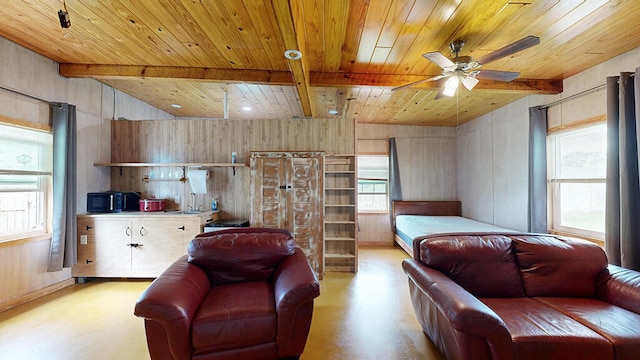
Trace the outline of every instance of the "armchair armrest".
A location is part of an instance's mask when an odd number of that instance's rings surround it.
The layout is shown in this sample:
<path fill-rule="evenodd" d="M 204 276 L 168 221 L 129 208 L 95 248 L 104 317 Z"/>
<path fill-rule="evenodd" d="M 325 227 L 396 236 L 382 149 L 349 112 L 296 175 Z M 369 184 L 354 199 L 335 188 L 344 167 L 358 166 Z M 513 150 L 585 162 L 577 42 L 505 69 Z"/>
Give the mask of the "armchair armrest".
<path fill-rule="evenodd" d="M 510 358 L 514 355 L 509 352 L 512 347 L 510 334 L 503 320 L 491 309 L 481 301 L 441 272 L 428 267 L 414 259 L 407 259 L 402 262 L 403 269 L 409 278 L 418 288 L 435 306 L 444 318 L 448 319 L 448 324 L 461 335 L 470 335 L 476 337 L 484 338 L 488 347 L 493 354 L 492 358 L 498 359 L 505 358 Z"/>
<path fill-rule="evenodd" d="M 287 355 L 280 353 L 280 349 L 302 346 L 300 353 L 304 347 L 310 325 L 313 307 L 313 300 L 320 295 L 320 287 L 317 277 L 312 270 L 304 253 L 300 248 L 296 248 L 295 253 L 282 261 L 274 272 L 273 280 L 275 296 L 275 302 L 278 319 L 278 334 L 276 339 L 279 349 L 279 357 Z M 294 355 L 297 350 L 292 350 Z M 305 335 L 301 339 L 301 334 Z"/>
<path fill-rule="evenodd" d="M 186 359 L 191 358 L 190 328 L 193 316 L 210 288 L 209 280 L 205 272 L 198 266 L 187 262 L 186 255 L 176 261 L 155 280 L 150 285 L 143 293 L 135 305 L 134 315 L 155 322 L 164 330 L 171 355 L 176 359 Z M 149 347 L 151 352 L 151 342 Z"/>
<path fill-rule="evenodd" d="M 609 264 L 608 271 L 598 280 L 596 291 L 596 297 L 601 300 L 626 309 L 633 312 L 640 314 L 640 272 Z"/>

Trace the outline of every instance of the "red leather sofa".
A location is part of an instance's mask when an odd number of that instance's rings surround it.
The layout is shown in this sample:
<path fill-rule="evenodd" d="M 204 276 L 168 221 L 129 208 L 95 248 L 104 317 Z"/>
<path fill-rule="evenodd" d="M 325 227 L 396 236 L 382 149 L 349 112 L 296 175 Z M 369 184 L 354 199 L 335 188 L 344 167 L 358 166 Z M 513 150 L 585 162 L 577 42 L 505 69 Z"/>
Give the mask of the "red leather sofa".
<path fill-rule="evenodd" d="M 516 359 L 520 360 L 561 359 L 640 359 L 640 273 L 608 264 L 604 251 L 593 243 L 550 235 L 530 234 L 485 234 L 455 234 L 433 235 L 414 239 L 414 258 L 403 261 L 403 268 L 408 277 L 410 294 L 415 312 L 424 332 L 447 359 Z"/>
<path fill-rule="evenodd" d="M 240 228 L 200 234 L 190 242 L 187 255 L 176 261 L 147 288 L 135 305 L 135 315 L 144 318 L 148 347 L 152 359 L 271 359 L 298 358 L 304 350 L 312 318 L 313 302 L 320 292 L 318 281 L 301 249 L 297 247 L 291 233 L 280 229 Z"/>

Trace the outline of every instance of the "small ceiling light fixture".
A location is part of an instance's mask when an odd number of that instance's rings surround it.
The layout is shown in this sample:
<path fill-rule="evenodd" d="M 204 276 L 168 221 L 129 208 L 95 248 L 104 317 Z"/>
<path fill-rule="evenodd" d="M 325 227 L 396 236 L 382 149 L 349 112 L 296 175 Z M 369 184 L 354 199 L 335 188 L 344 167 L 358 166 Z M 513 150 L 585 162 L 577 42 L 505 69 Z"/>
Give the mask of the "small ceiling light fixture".
<path fill-rule="evenodd" d="M 62 10 L 62 9 L 58 11 L 58 15 L 61 27 L 64 29 L 70 28 L 71 24 L 69 14 L 66 6 L 66 2 L 64 0 L 63 3 L 64 10 Z"/>
<path fill-rule="evenodd" d="M 252 108 L 249 106 L 244 106 L 243 105 L 242 110 L 247 112 L 252 111 Z"/>
<path fill-rule="evenodd" d="M 72 25 L 71 24 L 68 12 L 63 10 L 59 10 L 58 13 L 58 15 L 61 27 L 64 29 L 68 28 Z"/>
<path fill-rule="evenodd" d="M 338 113 L 339 112 L 335 109 L 330 109 L 329 111 L 328 109 L 328 114 L 333 115 L 337 115 Z"/>
<path fill-rule="evenodd" d="M 285 57 L 290 60 L 297 60 L 301 59 L 302 55 L 302 54 L 299 50 L 289 49 L 291 50 L 286 50 L 284 54 Z"/>
<path fill-rule="evenodd" d="M 182 105 L 174 103 L 170 105 L 172 107 L 177 109 L 181 109 L 182 107 Z"/>

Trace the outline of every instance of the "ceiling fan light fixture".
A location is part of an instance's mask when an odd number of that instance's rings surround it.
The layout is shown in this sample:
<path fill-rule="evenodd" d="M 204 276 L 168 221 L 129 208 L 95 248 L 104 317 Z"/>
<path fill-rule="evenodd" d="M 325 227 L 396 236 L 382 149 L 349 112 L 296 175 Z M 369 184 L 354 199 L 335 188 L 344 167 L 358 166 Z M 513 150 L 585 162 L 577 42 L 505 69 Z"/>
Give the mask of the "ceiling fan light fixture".
<path fill-rule="evenodd" d="M 458 76 L 454 74 L 454 76 L 449 77 L 445 83 L 444 90 L 443 88 L 442 94 L 450 97 L 454 95 L 459 85 L 460 80 Z"/>

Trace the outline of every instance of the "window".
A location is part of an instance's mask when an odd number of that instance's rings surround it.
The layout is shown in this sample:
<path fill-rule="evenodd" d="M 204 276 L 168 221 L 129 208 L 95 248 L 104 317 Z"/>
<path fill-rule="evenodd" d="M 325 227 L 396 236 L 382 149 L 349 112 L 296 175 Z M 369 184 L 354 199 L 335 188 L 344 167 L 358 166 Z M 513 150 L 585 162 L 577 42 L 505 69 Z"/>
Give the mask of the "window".
<path fill-rule="evenodd" d="M 551 213 L 551 229 L 572 234 L 586 236 L 598 239 L 604 240 L 606 158 L 607 145 L 606 140 L 606 125 L 602 124 L 550 135 L 548 139 L 548 170 Z"/>
<path fill-rule="evenodd" d="M 16 239 L 46 233 L 47 229 L 49 191 L 51 182 L 52 154 L 52 137 L 50 133 L 0 124 L 0 240 Z"/>
<path fill-rule="evenodd" d="M 388 212 L 388 156 L 384 155 L 375 156 L 358 156 L 358 212 Z"/>

